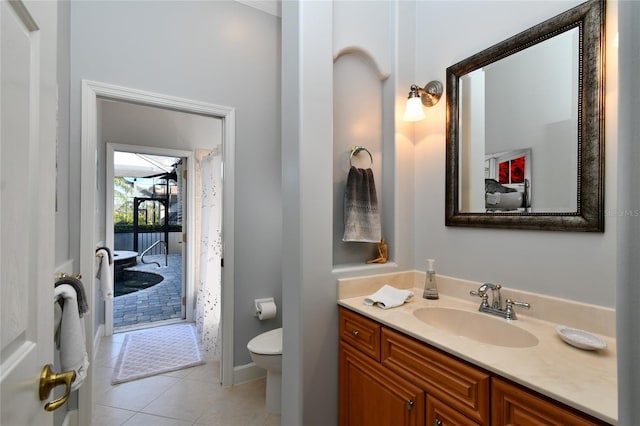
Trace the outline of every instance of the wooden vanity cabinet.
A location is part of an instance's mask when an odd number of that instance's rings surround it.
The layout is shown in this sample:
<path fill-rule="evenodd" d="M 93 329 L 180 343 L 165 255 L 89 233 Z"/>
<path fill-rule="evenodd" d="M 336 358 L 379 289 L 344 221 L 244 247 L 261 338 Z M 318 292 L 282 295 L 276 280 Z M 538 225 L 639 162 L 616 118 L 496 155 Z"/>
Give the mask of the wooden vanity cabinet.
<path fill-rule="evenodd" d="M 454 358 L 447 354 L 424 343 L 387 328 L 382 328 L 381 346 L 381 363 L 391 371 L 425 389 L 428 395 L 435 398 L 475 422 L 470 424 L 488 425 L 490 421 L 489 409 L 490 387 L 490 376 L 485 372 L 467 363 Z M 426 423 L 430 426 L 434 423 Z"/>
<path fill-rule="evenodd" d="M 427 402 L 426 425 L 431 426 L 478 426 L 479 424 L 469 419 L 436 398 L 427 395 Z"/>
<path fill-rule="evenodd" d="M 420 388 L 388 372 L 381 365 L 344 342 L 340 342 L 340 425 L 347 426 L 423 426 L 425 419 L 425 394 Z"/>
<path fill-rule="evenodd" d="M 607 424 L 534 393 L 522 387 L 495 377 L 492 380 L 492 425 L 537 426 L 543 425 L 554 426 L 584 426 L 603 425 Z"/>
<path fill-rule="evenodd" d="M 496 376 L 428 345 L 345 308 L 340 307 L 340 380 L 339 417 L 341 426 L 385 426 L 408 425 L 446 426 L 579 426 L 607 424 L 517 384 Z"/>
<path fill-rule="evenodd" d="M 433 425 L 436 419 L 451 425 L 488 425 L 489 399 L 489 377 L 484 374 L 425 345 L 386 328 L 378 323 L 344 308 L 340 308 L 340 425 L 345 426 L 365 425 L 369 426 L 412 425 Z M 434 419 L 426 422 L 426 407 L 430 403 L 432 408 L 430 412 Z M 459 412 L 460 408 L 469 416 L 481 418 L 482 422 L 474 422 Z"/>

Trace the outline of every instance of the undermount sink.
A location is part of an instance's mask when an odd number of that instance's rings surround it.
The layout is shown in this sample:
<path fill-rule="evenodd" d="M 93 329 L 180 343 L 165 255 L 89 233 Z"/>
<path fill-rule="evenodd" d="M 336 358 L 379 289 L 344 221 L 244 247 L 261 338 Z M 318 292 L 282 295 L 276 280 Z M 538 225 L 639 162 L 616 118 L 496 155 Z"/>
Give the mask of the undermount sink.
<path fill-rule="evenodd" d="M 484 313 L 466 311 L 452 308 L 429 307 L 418 309 L 412 313 L 417 319 L 429 325 L 452 334 L 465 337 L 478 342 L 499 346 L 515 348 L 523 348 L 535 346 L 539 343 L 536 336 L 502 319 L 490 316 Z"/>

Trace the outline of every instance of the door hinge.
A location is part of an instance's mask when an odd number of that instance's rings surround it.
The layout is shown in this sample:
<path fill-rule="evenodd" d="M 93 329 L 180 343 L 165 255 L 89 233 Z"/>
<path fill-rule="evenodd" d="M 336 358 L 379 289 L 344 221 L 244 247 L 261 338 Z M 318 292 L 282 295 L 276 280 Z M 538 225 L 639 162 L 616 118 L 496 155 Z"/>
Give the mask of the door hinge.
<path fill-rule="evenodd" d="M 182 305 L 185 306 L 186 306 L 186 297 L 183 296 L 182 299 Z"/>
<path fill-rule="evenodd" d="M 187 235 L 188 234 L 184 233 L 182 235 L 182 242 L 187 242 Z"/>
<path fill-rule="evenodd" d="M 185 168 L 182 172 L 182 178 L 186 180 L 187 178 L 187 171 Z"/>
<path fill-rule="evenodd" d="M 224 267 L 224 258 L 221 258 L 221 267 Z"/>

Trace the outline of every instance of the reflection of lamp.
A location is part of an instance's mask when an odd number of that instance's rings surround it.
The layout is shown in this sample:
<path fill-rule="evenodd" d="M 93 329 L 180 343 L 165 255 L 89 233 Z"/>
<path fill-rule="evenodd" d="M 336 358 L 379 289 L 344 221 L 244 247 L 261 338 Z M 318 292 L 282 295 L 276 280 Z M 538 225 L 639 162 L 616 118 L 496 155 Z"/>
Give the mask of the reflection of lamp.
<path fill-rule="evenodd" d="M 422 106 L 430 107 L 438 103 L 443 91 L 443 86 L 441 82 L 435 80 L 430 82 L 423 88 L 421 88 L 414 84 L 410 88 L 404 116 L 404 121 L 419 121 L 426 118 Z"/>

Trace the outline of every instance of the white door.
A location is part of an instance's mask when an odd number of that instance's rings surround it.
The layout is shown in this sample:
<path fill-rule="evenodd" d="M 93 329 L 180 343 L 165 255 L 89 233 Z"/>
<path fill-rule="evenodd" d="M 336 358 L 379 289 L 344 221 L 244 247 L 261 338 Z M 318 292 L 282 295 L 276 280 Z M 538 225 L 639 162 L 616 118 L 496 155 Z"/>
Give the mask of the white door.
<path fill-rule="evenodd" d="M 0 374 L 0 425 L 52 425 L 53 415 L 44 411 L 44 404 L 39 397 L 40 375 L 44 365 L 53 363 L 53 324 L 55 183 L 56 125 L 57 89 L 56 84 L 56 38 L 57 6 L 55 2 L 28 2 L 0 0 L 0 81 L 0 304 L 1 355 Z"/>

